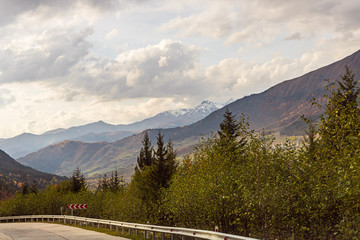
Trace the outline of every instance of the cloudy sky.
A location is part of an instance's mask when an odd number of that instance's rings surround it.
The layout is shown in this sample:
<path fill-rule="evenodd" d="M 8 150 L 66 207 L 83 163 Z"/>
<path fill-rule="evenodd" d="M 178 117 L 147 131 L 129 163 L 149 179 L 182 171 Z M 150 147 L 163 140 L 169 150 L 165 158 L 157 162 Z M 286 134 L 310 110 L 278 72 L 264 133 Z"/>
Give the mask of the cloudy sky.
<path fill-rule="evenodd" d="M 40 133 L 57 128 L 65 128 L 101 120 L 114 124 L 138 121 L 166 110 L 193 107 L 205 99 L 220 103 L 263 91 L 280 82 L 303 74 L 343 58 L 360 49 L 360 1 L 355 0 L 186 0 L 32 0 L 0 0 L 0 138 L 8 138 L 24 132 Z"/>

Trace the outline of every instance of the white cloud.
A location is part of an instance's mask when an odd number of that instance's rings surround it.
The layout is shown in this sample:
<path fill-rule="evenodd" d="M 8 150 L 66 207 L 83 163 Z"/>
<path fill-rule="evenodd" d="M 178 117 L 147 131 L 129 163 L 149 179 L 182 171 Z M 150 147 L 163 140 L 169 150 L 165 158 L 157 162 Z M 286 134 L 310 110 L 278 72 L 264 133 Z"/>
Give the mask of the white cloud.
<path fill-rule="evenodd" d="M 261 0 L 249 1 L 245 0 L 235 1 L 211 1 L 211 3 L 205 5 L 197 12 L 198 4 L 191 5 L 196 9 L 188 15 L 184 16 L 179 16 L 163 24 L 160 29 L 165 32 L 174 32 L 179 35 L 186 37 L 191 36 L 203 36 L 215 38 L 223 38 L 226 43 L 234 43 L 239 42 L 257 47 L 263 46 L 277 40 L 277 36 L 285 31 L 290 38 L 319 35 L 320 36 L 325 33 L 332 34 L 350 32 L 360 27 L 360 4 L 356 1 L 333 1 L 325 0 L 317 1 L 307 0 L 303 1 L 287 0 Z M 183 12 L 188 10 L 184 7 Z"/>
<path fill-rule="evenodd" d="M 110 100 L 131 98 L 156 97 L 160 98 L 167 97 L 172 97 L 175 95 L 193 95 L 202 86 L 201 79 L 196 79 L 196 75 L 191 72 L 198 69 L 200 49 L 193 46 L 188 46 L 180 42 L 168 40 L 163 40 L 155 45 L 148 45 L 147 47 L 129 51 L 119 54 L 114 61 L 107 61 L 105 60 L 101 63 L 95 58 L 78 64 L 72 73 L 72 81 L 67 83 L 66 87 L 78 88 L 97 96 L 105 100 Z"/>
<path fill-rule="evenodd" d="M 10 90 L 6 89 L 0 89 L 0 108 L 1 108 L 9 104 L 10 104 L 15 101 L 15 97 L 12 94 Z"/>
<path fill-rule="evenodd" d="M 110 40 L 116 37 L 119 33 L 117 29 L 113 29 L 105 35 L 105 38 L 109 40 Z"/>
<path fill-rule="evenodd" d="M 56 29 L 44 32 L 40 35 L 35 37 L 29 47 L 22 49 L 17 47 L 21 42 L 12 46 L 7 47 L 0 50 L 0 71 L 3 73 L 0 77 L 0 83 L 19 82 L 45 81 L 49 83 L 56 84 L 62 80 L 58 78 L 67 76 L 75 64 L 83 60 L 85 56 L 87 56 L 91 44 L 85 39 L 91 32 L 91 30 L 87 30 L 80 32 L 67 31 L 63 29 Z"/>
<path fill-rule="evenodd" d="M 234 22 L 236 19 L 236 13 L 229 9 L 227 9 L 225 2 L 220 9 L 219 6 L 215 6 L 201 13 L 185 17 L 178 17 L 171 20 L 167 23 L 166 23 L 159 27 L 161 31 L 178 31 L 178 34 L 185 36 L 198 35 L 206 37 L 221 38 L 229 34 L 232 30 Z"/>
<path fill-rule="evenodd" d="M 127 5 L 125 1 L 107 0 L 102 0 L 101 2 L 94 0 L 65 0 L 59 1 L 37 0 L 33 0 L 25 2 L 21 0 L 2 0 L 0 3 L 0 27 L 6 25 L 10 24 L 18 20 L 18 18 L 25 15 L 33 17 L 37 17 L 42 18 L 42 20 L 48 21 L 53 18 L 58 17 L 62 17 L 68 13 L 69 11 L 72 12 L 76 9 L 76 12 L 84 17 L 91 18 L 106 11 L 108 11 L 123 8 Z"/>

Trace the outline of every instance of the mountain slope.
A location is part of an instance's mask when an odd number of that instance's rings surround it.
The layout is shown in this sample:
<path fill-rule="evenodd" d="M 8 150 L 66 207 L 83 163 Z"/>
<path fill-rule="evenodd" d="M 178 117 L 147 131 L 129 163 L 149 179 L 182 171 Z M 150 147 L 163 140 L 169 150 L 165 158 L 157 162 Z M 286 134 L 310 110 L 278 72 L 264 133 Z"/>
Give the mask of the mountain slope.
<path fill-rule="evenodd" d="M 21 185 L 25 182 L 31 183 L 36 182 L 39 188 L 44 188 L 48 184 L 52 182 L 53 183 L 66 179 L 65 177 L 62 177 L 51 174 L 40 172 L 30 167 L 26 167 L 13 159 L 7 154 L 4 151 L 0 150 L 0 200 L 10 196 L 14 194 L 14 192 L 20 189 Z"/>
<path fill-rule="evenodd" d="M 214 111 L 218 109 L 218 107 L 215 103 L 208 101 L 203 101 L 201 104 L 191 109 L 183 109 L 163 112 L 158 114 L 153 117 L 144 120 L 136 123 L 130 124 L 128 127 L 133 130 L 143 130 L 151 128 L 165 128 L 180 127 L 191 124 L 204 118 Z"/>
<path fill-rule="evenodd" d="M 326 84 L 325 79 L 335 80 L 340 78 L 344 73 L 346 64 L 350 67 L 359 79 L 360 77 L 360 50 L 347 58 L 294 79 L 283 82 L 269 89 L 262 93 L 251 95 L 235 101 L 226 106 L 231 111 L 239 116 L 242 112 L 248 117 L 252 128 L 259 129 L 265 128 L 268 130 L 278 131 L 294 124 L 298 123 L 301 115 L 311 115 L 315 116 L 320 114 L 319 110 L 313 107 L 308 101 L 313 97 L 321 100 Z M 92 158 L 88 160 L 86 169 L 81 166 L 80 167 L 85 170 L 87 175 L 112 170 L 116 168 L 132 171 L 136 162 L 136 156 L 140 148 L 143 134 L 137 134 L 106 145 L 95 154 Z M 160 130 L 165 135 L 165 140 L 171 138 L 179 152 L 184 153 L 188 151 L 201 135 L 207 135 L 214 131 L 218 130 L 219 124 L 222 120 L 226 108 L 224 107 L 212 113 L 203 119 L 193 124 L 186 126 Z M 28 156 L 18 160 L 32 166 L 42 159 L 40 154 L 38 157 L 30 160 Z M 155 144 L 156 135 L 160 129 L 152 129 L 148 130 L 151 141 Z M 59 161 L 69 162 L 74 156 L 65 159 L 58 157 Z M 60 168 L 54 172 L 62 171 Z"/>
<path fill-rule="evenodd" d="M 47 146 L 53 144 L 66 140 L 77 140 L 87 142 L 94 142 L 105 141 L 112 142 L 142 131 L 149 128 L 165 128 L 181 126 L 193 123 L 205 117 L 212 112 L 218 109 L 214 103 L 208 101 L 204 101 L 199 105 L 192 109 L 184 109 L 172 111 L 167 111 L 142 121 L 126 125 L 113 125 L 100 121 L 67 129 L 57 129 L 46 132 L 40 135 L 25 133 L 18 136 L 0 141 L 0 149 L 3 149 L 12 156 L 18 158 Z"/>

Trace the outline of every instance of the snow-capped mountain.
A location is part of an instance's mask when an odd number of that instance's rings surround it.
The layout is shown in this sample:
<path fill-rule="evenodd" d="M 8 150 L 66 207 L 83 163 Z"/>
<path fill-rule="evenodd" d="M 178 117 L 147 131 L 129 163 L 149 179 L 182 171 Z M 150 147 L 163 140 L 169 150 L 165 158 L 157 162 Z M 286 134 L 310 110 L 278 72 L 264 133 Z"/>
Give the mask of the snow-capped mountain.
<path fill-rule="evenodd" d="M 202 103 L 193 108 L 166 111 L 158 114 L 153 117 L 144 120 L 130 125 L 128 126 L 133 130 L 142 130 L 152 128 L 164 128 L 179 127 L 191 124 L 204 118 L 214 111 L 220 108 L 218 105 L 212 102 L 208 101 L 203 101 Z"/>
<path fill-rule="evenodd" d="M 40 135 L 25 133 L 11 138 L 0 140 L 0 148 L 9 153 L 12 157 L 17 158 L 21 157 L 45 147 L 65 140 L 77 140 L 90 143 L 103 141 L 112 142 L 142 131 L 146 129 L 179 127 L 191 124 L 204 118 L 212 112 L 218 109 L 217 105 L 209 101 L 204 101 L 199 105 L 190 109 L 182 109 L 163 112 L 151 117 L 138 122 L 126 125 L 125 124 L 115 125 L 110 124 L 100 121 L 80 126 L 77 126 L 66 129 L 55 129 L 44 133 Z"/>

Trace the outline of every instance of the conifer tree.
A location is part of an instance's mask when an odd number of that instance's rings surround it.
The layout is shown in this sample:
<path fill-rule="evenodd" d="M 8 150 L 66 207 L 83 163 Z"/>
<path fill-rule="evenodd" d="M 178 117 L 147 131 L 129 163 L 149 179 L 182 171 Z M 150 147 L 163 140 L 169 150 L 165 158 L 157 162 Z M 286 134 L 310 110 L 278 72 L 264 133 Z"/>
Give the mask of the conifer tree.
<path fill-rule="evenodd" d="M 137 165 L 135 168 L 136 171 L 142 171 L 146 166 L 150 166 L 152 164 L 153 160 L 153 148 L 149 139 L 148 133 L 149 132 L 145 131 L 143 140 L 142 141 L 142 145 L 143 145 L 137 158 Z"/>
<path fill-rule="evenodd" d="M 220 124 L 220 129 L 218 132 L 220 142 L 219 142 L 221 147 L 226 147 L 227 151 L 231 151 L 233 152 L 243 148 L 246 144 L 246 141 L 248 129 L 248 124 L 245 120 L 244 116 L 241 117 L 241 121 L 239 123 L 236 119 L 236 115 L 235 115 L 226 108 L 226 110 L 223 116 L 224 118 L 222 122 Z"/>
<path fill-rule="evenodd" d="M 308 156 L 310 161 L 312 162 L 316 160 L 316 152 L 317 144 L 316 135 L 317 133 L 314 122 L 313 122 L 312 118 L 308 119 L 304 117 L 303 116 L 303 120 L 307 123 L 308 127 L 308 130 L 305 130 L 306 136 L 305 134 L 303 142 L 305 150 Z"/>
<path fill-rule="evenodd" d="M 220 129 L 218 132 L 220 139 L 229 140 L 231 141 L 236 139 L 239 135 L 239 125 L 236 120 L 236 115 L 233 115 L 232 112 L 231 113 L 227 107 L 223 116 L 224 117 L 223 121 L 220 124 Z"/>
<path fill-rule="evenodd" d="M 112 174 L 110 179 L 109 182 L 109 187 L 110 191 L 115 193 L 117 192 L 124 187 L 124 181 L 123 179 L 118 177 L 118 173 L 116 169 Z"/>
<path fill-rule="evenodd" d="M 330 94 L 324 96 L 327 98 L 327 102 L 325 114 L 321 119 L 321 126 L 319 132 L 320 137 L 323 144 L 331 155 L 343 152 L 348 147 L 350 142 L 355 139 L 359 139 L 360 129 L 360 112 L 358 102 L 360 90 L 358 86 L 358 81 L 354 80 L 354 75 L 346 65 L 346 72 L 341 81 L 337 80 L 337 88 L 333 91 L 334 83 L 328 88 Z"/>
<path fill-rule="evenodd" d="M 70 178 L 70 190 L 75 193 L 77 193 L 83 190 L 86 190 L 87 188 L 87 186 L 86 181 L 84 176 L 81 172 L 79 168 L 77 168 L 73 173 L 73 174 Z"/>
<path fill-rule="evenodd" d="M 163 140 L 163 136 L 159 130 L 159 132 L 157 138 L 157 149 L 154 153 L 154 160 L 153 165 L 151 169 L 151 175 L 153 182 L 157 189 L 162 188 L 160 187 L 165 187 L 167 183 L 166 173 L 167 169 L 167 160 L 166 158 L 167 154 L 167 150 Z"/>
<path fill-rule="evenodd" d="M 176 153 L 173 148 L 173 144 L 169 138 L 168 145 L 165 146 L 163 139 L 163 134 L 162 136 L 160 131 L 157 137 L 157 150 L 154 155 L 154 163 L 151 169 L 151 175 L 155 184 L 158 189 L 163 188 L 168 188 L 170 180 L 176 169 Z"/>
<path fill-rule="evenodd" d="M 109 188 L 109 180 L 107 178 L 107 174 L 105 173 L 103 177 L 103 178 L 100 179 L 98 187 L 98 190 L 105 191 L 107 191 Z"/>
<path fill-rule="evenodd" d="M 27 181 L 23 183 L 21 189 L 22 194 L 25 195 L 30 193 L 29 187 L 29 183 Z"/>

